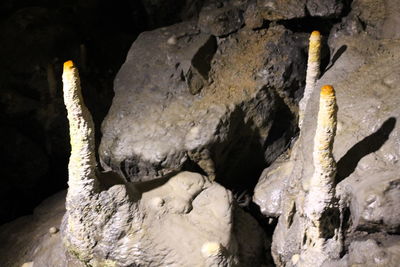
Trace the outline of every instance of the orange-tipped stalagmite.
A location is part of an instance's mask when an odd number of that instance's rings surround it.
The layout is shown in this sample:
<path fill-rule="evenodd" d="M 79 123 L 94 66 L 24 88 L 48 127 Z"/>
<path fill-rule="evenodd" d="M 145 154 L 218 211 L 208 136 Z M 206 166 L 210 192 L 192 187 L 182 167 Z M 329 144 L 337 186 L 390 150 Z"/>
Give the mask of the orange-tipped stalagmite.
<path fill-rule="evenodd" d="M 336 163 L 333 157 L 332 150 L 336 130 L 337 120 L 337 109 L 335 92 L 333 86 L 326 85 L 321 88 L 319 109 L 316 133 L 314 140 L 313 160 L 314 168 L 314 172 L 309 184 L 309 190 L 305 200 L 303 211 L 307 222 L 305 231 L 306 241 L 302 248 L 304 259 L 308 258 L 312 255 L 318 254 L 320 259 L 328 258 L 325 246 L 326 240 L 330 238 L 337 240 L 340 244 L 339 230 L 335 229 L 331 234 L 327 235 L 325 231 L 324 217 L 333 215 L 326 215 L 336 208 L 335 198 L 334 181 L 336 173 Z M 308 261 L 304 266 L 310 263 Z"/>
<path fill-rule="evenodd" d="M 299 104 L 299 128 L 301 129 L 304 117 L 304 113 L 308 102 L 314 88 L 317 80 L 320 73 L 320 62 L 321 40 L 321 35 L 319 31 L 313 31 L 310 36 L 309 41 L 309 51 L 307 67 L 306 80 L 306 84 L 303 96 Z"/>
<path fill-rule="evenodd" d="M 72 61 L 68 61 L 64 63 L 64 69 L 62 78 L 63 82 L 64 101 L 68 115 L 71 149 L 71 154 L 68 168 L 69 172 L 69 183 L 68 197 L 78 194 L 82 197 L 82 193 L 91 195 L 96 188 L 97 180 L 95 174 L 96 161 L 95 156 L 94 131 L 94 125 L 92 117 L 83 100 L 82 95 L 78 70 Z"/>
<path fill-rule="evenodd" d="M 314 173 L 310 181 L 309 190 L 305 209 L 306 213 L 309 218 L 314 218 L 319 216 L 331 201 L 333 196 L 333 185 L 336 172 L 336 163 L 332 154 L 332 149 L 336 131 L 337 117 L 337 109 L 335 92 L 332 86 L 326 85 L 321 88 L 319 109 L 317 121 L 317 127 L 314 142 L 313 157 Z"/>
<path fill-rule="evenodd" d="M 78 71 L 71 60 L 64 63 L 64 69 L 62 78 L 63 82 L 64 100 L 68 115 L 71 147 L 71 153 L 68 168 L 69 175 L 68 182 L 69 187 L 66 202 L 66 210 L 65 225 L 63 231 L 63 238 L 64 244 L 71 253 L 75 255 L 84 262 L 90 261 L 92 253 L 91 249 L 97 242 L 87 233 L 92 233 L 95 228 L 95 220 L 90 220 L 85 218 L 91 218 L 94 209 L 93 205 L 98 189 L 98 183 L 95 172 L 96 162 L 95 155 L 94 132 L 94 124 L 91 115 L 83 102 Z"/>

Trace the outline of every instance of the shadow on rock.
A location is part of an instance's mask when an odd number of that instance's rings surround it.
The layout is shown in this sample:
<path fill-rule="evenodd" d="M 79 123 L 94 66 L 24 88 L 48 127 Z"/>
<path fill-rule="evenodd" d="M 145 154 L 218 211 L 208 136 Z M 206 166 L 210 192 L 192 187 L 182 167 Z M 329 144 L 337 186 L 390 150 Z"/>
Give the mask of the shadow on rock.
<path fill-rule="evenodd" d="M 326 73 L 329 69 L 331 69 L 335 63 L 347 49 L 347 45 L 342 45 L 335 53 L 332 58 L 330 64 L 325 64 L 328 65 L 324 68 L 325 67 L 320 68 L 323 70 L 321 74 L 321 78 L 325 72 Z"/>
<path fill-rule="evenodd" d="M 340 182 L 354 172 L 359 162 L 363 157 L 380 149 L 389 138 L 390 133 L 392 132 L 395 126 L 396 122 L 396 118 L 391 117 L 386 120 L 378 130 L 372 134 L 366 137 L 355 145 L 338 161 L 337 166 L 337 175 L 336 180 L 338 184 Z"/>

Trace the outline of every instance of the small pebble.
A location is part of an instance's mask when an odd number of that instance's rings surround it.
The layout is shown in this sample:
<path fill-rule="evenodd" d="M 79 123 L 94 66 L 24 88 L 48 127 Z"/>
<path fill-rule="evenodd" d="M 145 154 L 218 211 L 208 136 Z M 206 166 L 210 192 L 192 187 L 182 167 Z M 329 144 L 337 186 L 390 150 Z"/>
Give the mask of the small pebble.
<path fill-rule="evenodd" d="M 34 262 L 27 262 L 25 263 L 20 267 L 33 267 Z"/>
<path fill-rule="evenodd" d="M 167 41 L 168 44 L 171 45 L 176 45 L 178 40 L 177 40 L 176 36 L 171 36 Z"/>
<path fill-rule="evenodd" d="M 55 227 L 51 227 L 50 229 L 49 227 L 49 233 L 53 235 L 54 234 L 56 234 L 59 230 L 59 229 Z"/>

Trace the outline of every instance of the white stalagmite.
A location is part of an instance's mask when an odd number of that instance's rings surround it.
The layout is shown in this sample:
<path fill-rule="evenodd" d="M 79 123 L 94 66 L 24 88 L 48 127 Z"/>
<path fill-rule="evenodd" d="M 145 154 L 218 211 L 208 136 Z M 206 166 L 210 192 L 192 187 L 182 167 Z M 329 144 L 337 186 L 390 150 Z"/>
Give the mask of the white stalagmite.
<path fill-rule="evenodd" d="M 87 233 L 92 233 L 95 228 L 95 221 L 87 218 L 93 218 L 94 200 L 97 196 L 98 188 L 98 181 L 96 177 L 95 170 L 96 166 L 94 136 L 94 124 L 90 113 L 83 102 L 78 71 L 71 60 L 64 63 L 63 82 L 64 101 L 68 114 L 71 149 L 71 153 L 68 168 L 69 173 L 68 184 L 69 185 L 66 202 L 66 226 L 63 236 L 64 244 L 69 251 L 83 261 L 88 262 L 92 257 L 93 253 L 91 250 L 96 244 L 96 240 Z"/>
<path fill-rule="evenodd" d="M 316 133 L 314 140 L 313 160 L 314 168 L 314 173 L 311 179 L 309 187 L 309 191 L 306 201 L 305 209 L 307 216 L 311 219 L 317 219 L 326 207 L 331 202 L 333 195 L 333 185 L 336 172 L 336 163 L 332 154 L 332 148 L 336 131 L 337 117 L 337 109 L 335 92 L 332 86 L 326 85 L 321 88 L 319 109 Z"/>
<path fill-rule="evenodd" d="M 68 183 L 69 187 L 67 199 L 79 195 L 92 195 L 95 191 L 97 184 L 97 180 L 95 174 L 96 158 L 95 160 L 94 128 L 94 124 L 90 113 L 85 105 L 82 97 L 79 74 L 77 69 L 71 60 L 64 63 L 63 83 L 64 100 L 68 115 L 71 149 L 71 154 L 68 168 L 69 172 L 69 178 Z"/>
<path fill-rule="evenodd" d="M 304 117 L 304 113 L 308 102 L 320 73 L 320 62 L 321 40 L 321 36 L 319 31 L 313 31 L 310 36 L 309 41 L 309 51 L 307 67 L 306 80 L 306 84 L 303 96 L 299 104 L 299 128 L 301 129 Z"/>
<path fill-rule="evenodd" d="M 336 163 L 333 157 L 332 150 L 336 130 L 337 118 L 337 109 L 335 92 L 332 86 L 326 85 L 321 88 L 320 97 L 320 101 L 316 133 L 314 140 L 313 160 L 314 168 L 314 172 L 309 184 L 309 191 L 306 197 L 303 210 L 306 218 L 306 225 L 305 234 L 307 238 L 303 247 L 302 258 L 308 260 L 313 257 L 312 255 L 318 254 L 320 259 L 328 258 L 323 256 L 326 252 L 324 247 L 327 240 L 323 233 L 324 226 L 322 221 L 325 212 L 329 209 L 334 207 L 334 181 L 336 173 Z M 299 266 L 307 266 L 308 262 L 304 263 Z M 337 230 L 334 235 L 337 237 Z"/>

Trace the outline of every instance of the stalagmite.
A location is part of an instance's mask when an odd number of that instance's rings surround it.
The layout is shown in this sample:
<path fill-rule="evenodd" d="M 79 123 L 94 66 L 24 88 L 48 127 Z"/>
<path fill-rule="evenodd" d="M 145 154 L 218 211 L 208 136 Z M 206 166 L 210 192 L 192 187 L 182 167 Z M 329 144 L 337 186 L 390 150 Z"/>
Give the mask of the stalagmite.
<path fill-rule="evenodd" d="M 71 60 L 64 63 L 63 82 L 64 101 L 67 109 L 69 125 L 71 149 L 71 154 L 68 168 L 69 172 L 69 187 L 67 200 L 77 196 L 91 197 L 96 189 L 97 185 L 97 180 L 95 174 L 96 161 L 94 151 L 95 151 L 94 136 L 94 124 L 90 113 L 85 105 L 82 97 L 79 74 L 77 69 Z"/>
<path fill-rule="evenodd" d="M 337 117 L 337 109 L 335 92 L 332 86 L 326 85 L 321 88 L 320 97 L 320 101 L 316 133 L 314 140 L 313 160 L 314 168 L 314 172 L 309 184 L 309 191 L 304 204 L 304 214 L 306 218 L 305 241 L 303 245 L 302 259 L 306 260 L 307 264 L 300 264 L 301 267 L 311 263 L 309 261 L 312 255 L 318 254 L 319 264 L 326 258 L 328 258 L 325 246 L 328 239 L 334 239 L 340 242 L 338 237 L 339 229 L 336 229 L 329 234 L 324 231 L 328 228 L 334 229 L 335 225 L 325 225 L 324 221 L 330 209 L 335 209 L 336 205 L 334 195 L 334 181 L 336 173 L 336 163 L 332 154 L 332 149 L 336 131 Z"/>
<path fill-rule="evenodd" d="M 71 60 L 64 63 L 63 83 L 64 100 L 68 115 L 71 149 L 71 153 L 68 167 L 69 175 L 68 183 L 69 187 L 66 202 L 66 208 L 67 212 L 66 221 L 66 228 L 64 232 L 64 243 L 69 251 L 78 256 L 79 260 L 86 261 L 90 260 L 92 253 L 90 249 L 95 246 L 95 240 L 88 235 L 94 227 L 94 221 L 86 219 L 92 217 L 94 199 L 98 190 L 98 183 L 95 172 L 96 161 L 94 151 L 95 151 L 94 136 L 94 124 L 90 113 L 83 102 L 78 71 Z"/>
<path fill-rule="evenodd" d="M 320 73 L 320 62 L 321 40 L 321 36 L 319 31 L 313 31 L 310 36 L 309 41 L 309 51 L 307 67 L 306 80 L 306 84 L 303 96 L 299 104 L 299 128 L 301 129 L 304 117 L 304 113 L 308 102 L 314 88 L 317 80 Z"/>
<path fill-rule="evenodd" d="M 71 154 L 69 165 L 69 186 L 66 204 L 66 212 L 60 230 L 64 246 L 68 252 L 66 256 L 74 261 L 79 260 L 82 264 L 73 266 L 206 266 L 210 267 L 238 265 L 241 260 L 246 267 L 256 257 L 258 262 L 264 246 L 263 238 L 250 242 L 256 251 L 246 251 L 240 254 L 237 250 L 245 240 L 232 236 L 232 218 L 248 221 L 248 217 L 233 217 L 232 200 L 227 190 L 215 183 L 211 183 L 207 178 L 197 173 L 181 172 L 172 177 L 165 178 L 165 182 L 135 184 L 118 181 L 105 186 L 104 173 L 96 173 L 96 166 L 94 136 L 94 127 L 91 115 L 83 102 L 78 72 L 71 60 L 64 64 L 63 82 L 64 86 L 64 98 L 70 124 Z M 261 229 L 252 229 L 247 233 L 257 235 L 261 234 Z"/>

